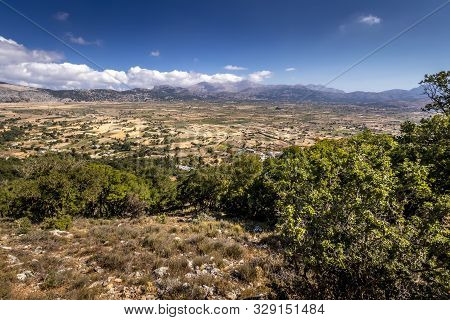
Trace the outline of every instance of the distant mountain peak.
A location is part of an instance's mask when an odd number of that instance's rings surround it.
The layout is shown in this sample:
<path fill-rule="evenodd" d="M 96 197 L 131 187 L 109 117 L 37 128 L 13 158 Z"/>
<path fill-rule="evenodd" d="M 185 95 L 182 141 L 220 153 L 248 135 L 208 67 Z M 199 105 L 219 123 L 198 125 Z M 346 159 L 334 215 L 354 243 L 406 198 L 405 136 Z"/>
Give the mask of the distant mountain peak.
<path fill-rule="evenodd" d="M 330 88 L 320 85 L 264 85 L 245 80 L 237 82 L 218 83 L 212 82 L 201 82 L 186 88 L 163 85 L 156 86 L 152 89 L 135 88 L 130 90 L 120 91 L 109 89 L 95 89 L 55 90 L 34 88 L 2 82 L 0 86 L 0 102 L 45 101 L 113 101 L 134 102 L 156 100 L 186 100 L 247 101 L 296 102 L 310 102 L 330 104 L 369 104 L 402 105 L 411 103 L 422 104 L 427 98 L 423 92 L 423 88 L 419 87 L 408 90 L 395 89 L 379 92 L 367 92 L 357 91 L 347 93 L 341 90 Z"/>
<path fill-rule="evenodd" d="M 323 85 L 307 84 L 309 85 L 305 85 L 305 87 L 312 90 L 325 92 L 338 93 L 345 93 L 345 91 L 333 88 L 327 87 Z"/>
<path fill-rule="evenodd" d="M 243 81 L 233 82 L 218 83 L 210 82 L 201 82 L 186 88 L 190 91 L 194 93 L 202 93 L 204 94 L 222 92 L 238 92 L 244 90 L 248 88 L 252 88 L 262 86 L 254 82 L 247 80 L 241 80 Z"/>

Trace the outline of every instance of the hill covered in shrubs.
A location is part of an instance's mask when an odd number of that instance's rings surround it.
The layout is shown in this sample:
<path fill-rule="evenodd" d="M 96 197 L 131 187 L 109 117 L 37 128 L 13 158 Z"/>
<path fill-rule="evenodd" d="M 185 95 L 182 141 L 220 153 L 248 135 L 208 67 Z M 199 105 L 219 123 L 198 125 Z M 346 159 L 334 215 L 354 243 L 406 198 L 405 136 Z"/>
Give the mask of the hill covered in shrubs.
<path fill-rule="evenodd" d="M 132 218 L 144 215 L 156 215 L 161 220 L 175 211 L 191 210 L 237 221 L 258 221 L 278 240 L 286 263 L 284 269 L 272 277 L 272 286 L 279 297 L 297 298 L 408 299 L 437 298 L 448 299 L 450 287 L 450 234 L 449 230 L 450 208 L 450 120 L 448 100 L 439 95 L 427 108 L 438 112 L 416 124 L 409 122 L 404 123 L 398 136 L 364 132 L 348 139 L 321 141 L 310 147 L 292 147 L 285 149 L 280 156 L 263 161 L 252 155 L 241 155 L 215 166 L 199 165 L 189 171 L 177 170 L 176 159 L 167 158 L 156 160 L 133 158 L 94 161 L 81 156 L 51 155 L 19 160 L 13 159 L 0 161 L 0 212 L 5 219 L 27 219 L 34 223 L 43 223 L 51 228 L 60 225 L 69 227 L 71 217 L 99 218 Z M 425 78 L 424 84 L 440 85 L 443 76 L 448 89 L 448 72 Z"/>

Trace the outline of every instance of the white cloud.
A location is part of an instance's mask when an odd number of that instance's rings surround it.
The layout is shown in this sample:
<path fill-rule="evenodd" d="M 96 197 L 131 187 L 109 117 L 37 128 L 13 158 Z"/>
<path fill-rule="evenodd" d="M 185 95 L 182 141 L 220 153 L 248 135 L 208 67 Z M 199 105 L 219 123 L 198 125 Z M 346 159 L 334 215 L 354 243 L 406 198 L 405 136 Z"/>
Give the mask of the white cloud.
<path fill-rule="evenodd" d="M 0 65 L 6 64 L 10 64 L 24 62 L 50 62 L 57 61 L 62 59 L 62 55 L 55 52 L 46 51 L 40 50 L 30 50 L 19 44 L 13 40 L 4 38 L 5 37 L 0 36 Z"/>
<path fill-rule="evenodd" d="M 261 71 L 260 71 L 252 73 L 248 75 L 249 80 L 255 82 L 260 82 L 272 76 L 272 72 L 265 70 Z"/>
<path fill-rule="evenodd" d="M 121 82 L 127 81 L 125 72 L 118 72 L 113 70 L 97 71 L 85 65 L 80 65 L 68 63 L 51 63 L 25 62 L 13 65 L 0 65 L 0 76 L 5 81 L 13 81 L 17 83 L 25 84 L 33 86 L 57 89 L 92 88 L 110 88 L 123 89 L 127 88 Z"/>
<path fill-rule="evenodd" d="M 57 12 L 53 15 L 54 19 L 61 21 L 66 21 L 69 17 L 69 13 L 65 12 L 64 12 L 60 11 L 62 12 Z"/>
<path fill-rule="evenodd" d="M 230 65 L 226 65 L 224 68 L 224 69 L 234 71 L 247 70 L 247 68 L 238 66 Z"/>
<path fill-rule="evenodd" d="M 151 50 L 150 55 L 154 57 L 159 57 L 160 55 L 160 51 L 158 50 L 154 50 L 156 51 L 152 51 Z"/>
<path fill-rule="evenodd" d="M 79 89 L 102 88 L 122 90 L 132 87 L 146 88 L 150 89 L 157 85 L 166 85 L 186 87 L 200 82 L 223 83 L 232 83 L 248 79 L 255 82 L 259 82 L 270 77 L 272 73 L 266 70 L 255 72 L 243 77 L 229 73 L 208 74 L 191 71 L 182 71 L 178 70 L 168 71 L 151 70 L 135 66 L 125 71 L 111 70 L 98 71 L 84 64 L 75 64 L 68 62 L 60 62 L 62 56 L 52 52 L 37 50 L 31 50 L 12 40 L 0 36 L 0 81 L 32 86 L 56 89 Z"/>
<path fill-rule="evenodd" d="M 358 22 L 361 23 L 366 24 L 371 26 L 377 24 L 381 23 L 381 18 L 378 17 L 373 15 L 366 15 L 368 16 L 363 16 L 359 17 Z"/>
<path fill-rule="evenodd" d="M 295 71 L 296 69 L 297 68 L 289 67 L 284 70 L 287 72 Z"/>
<path fill-rule="evenodd" d="M 201 82 L 222 83 L 243 81 L 244 78 L 231 74 L 215 74 L 211 75 L 193 72 L 190 72 L 175 70 L 168 72 L 163 72 L 156 70 L 145 69 L 138 66 L 136 66 L 129 69 L 127 73 L 128 79 L 128 85 L 133 87 L 150 88 L 154 87 L 156 85 L 166 85 L 186 87 Z"/>
<path fill-rule="evenodd" d="M 83 37 L 79 36 L 75 36 L 71 33 L 66 33 L 66 35 L 70 42 L 80 45 L 94 45 L 99 46 L 101 45 L 101 41 L 100 40 L 90 41 L 85 40 Z"/>

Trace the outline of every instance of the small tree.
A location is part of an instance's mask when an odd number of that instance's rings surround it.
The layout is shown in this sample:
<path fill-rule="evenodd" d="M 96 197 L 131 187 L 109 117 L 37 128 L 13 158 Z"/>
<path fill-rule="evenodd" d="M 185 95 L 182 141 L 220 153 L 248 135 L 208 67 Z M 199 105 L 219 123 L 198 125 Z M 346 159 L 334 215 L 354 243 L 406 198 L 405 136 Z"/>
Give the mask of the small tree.
<path fill-rule="evenodd" d="M 425 75 L 425 79 L 419 83 L 424 87 L 425 94 L 431 99 L 431 103 L 427 104 L 423 109 L 427 111 L 433 110 L 437 112 L 441 112 L 446 115 L 450 115 L 450 71 L 442 71 L 435 74 L 429 75 Z"/>

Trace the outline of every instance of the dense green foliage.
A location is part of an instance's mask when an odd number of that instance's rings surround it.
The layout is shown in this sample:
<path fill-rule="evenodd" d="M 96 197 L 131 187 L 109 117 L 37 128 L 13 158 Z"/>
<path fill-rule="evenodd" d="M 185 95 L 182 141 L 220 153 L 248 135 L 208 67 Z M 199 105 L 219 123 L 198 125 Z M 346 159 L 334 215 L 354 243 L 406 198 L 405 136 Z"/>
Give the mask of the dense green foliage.
<path fill-rule="evenodd" d="M 251 216 L 249 204 L 251 195 L 250 191 L 256 178 L 261 174 L 262 167 L 261 162 L 258 157 L 251 155 L 241 155 L 230 162 L 219 166 L 210 166 L 200 168 L 181 178 L 179 186 L 179 198 L 180 202 L 190 204 L 199 207 L 200 209 L 219 210 L 225 211 L 230 215 L 247 216 Z"/>
<path fill-rule="evenodd" d="M 18 178 L 4 183 L 0 190 L 0 210 L 4 215 L 16 218 L 25 216 L 34 221 L 41 221 L 45 219 L 67 215 L 82 215 L 92 217 L 130 216 L 135 216 L 145 211 L 146 208 L 154 203 L 154 199 L 151 188 L 141 179 L 131 173 L 114 169 L 107 165 L 91 163 L 70 158 L 50 157 L 33 158 L 25 162 Z"/>
<path fill-rule="evenodd" d="M 425 79 L 419 83 L 424 87 L 425 92 L 430 99 L 432 103 L 427 104 L 424 109 L 428 111 L 433 110 L 438 112 L 442 112 L 447 115 L 450 115 L 450 71 L 442 71 L 435 74 L 429 75 L 425 75 Z"/>
<path fill-rule="evenodd" d="M 310 148 L 303 149 L 270 162 L 264 177 L 264 185 L 275 198 L 273 211 L 277 216 L 279 231 L 283 237 L 293 263 L 298 269 L 299 278 L 297 288 L 309 297 L 324 298 L 415 298 L 447 297 L 449 288 L 449 238 L 448 221 L 450 209 L 450 198 L 447 190 L 441 188 L 443 181 L 434 185 L 443 176 L 449 177 L 449 171 L 435 173 L 421 158 L 411 159 L 398 157 L 406 147 L 388 136 L 365 133 L 350 139 L 339 141 L 323 141 Z M 403 134 L 399 140 L 405 139 Z"/>
<path fill-rule="evenodd" d="M 0 160 L 0 215 L 17 219 L 26 217 L 35 222 L 45 221 L 47 228 L 67 229 L 70 225 L 70 217 L 78 215 L 92 217 L 136 216 L 143 213 L 160 213 L 173 209 L 193 206 L 202 211 L 218 211 L 232 217 L 264 221 L 278 232 L 295 275 L 288 286 L 278 285 L 288 296 L 302 298 L 448 298 L 450 290 L 450 213 L 450 122 L 447 72 L 425 77 L 424 83 L 433 92 L 432 101 L 426 108 L 441 113 L 422 120 L 419 124 L 407 122 L 402 125 L 400 135 L 396 137 L 367 131 L 347 139 L 321 141 L 308 148 L 292 147 L 285 149 L 281 156 L 262 161 L 255 155 L 241 155 L 215 166 L 198 164 L 197 168 L 187 171 L 177 169 L 176 160 L 167 158 L 157 160 L 130 158 L 101 162 L 69 156 L 45 156 L 23 160 Z M 26 230 L 27 220 L 19 220 Z"/>

